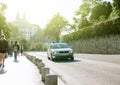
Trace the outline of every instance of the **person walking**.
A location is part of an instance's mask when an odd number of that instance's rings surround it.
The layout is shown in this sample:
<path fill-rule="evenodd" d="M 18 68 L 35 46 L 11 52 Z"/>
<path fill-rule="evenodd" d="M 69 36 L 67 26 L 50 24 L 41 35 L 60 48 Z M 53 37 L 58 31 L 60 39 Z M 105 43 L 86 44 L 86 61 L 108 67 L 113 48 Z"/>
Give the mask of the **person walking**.
<path fill-rule="evenodd" d="M 5 64 L 4 66 L 5 58 L 5 57 L 7 53 L 8 47 L 8 41 L 6 39 L 4 34 L 3 33 L 0 37 L 0 63 L 1 61 L 0 66 L 3 65 L 4 68 Z"/>
<path fill-rule="evenodd" d="M 21 57 L 23 55 L 23 51 L 24 49 L 23 45 L 20 45 L 20 47 Z"/>
<path fill-rule="evenodd" d="M 19 50 L 19 46 L 17 42 L 16 40 L 13 46 L 14 52 L 14 60 L 17 61 L 17 57 Z"/>
<path fill-rule="evenodd" d="M 13 55 L 13 46 L 12 41 L 11 43 L 9 43 L 8 50 L 8 54 L 11 58 Z"/>

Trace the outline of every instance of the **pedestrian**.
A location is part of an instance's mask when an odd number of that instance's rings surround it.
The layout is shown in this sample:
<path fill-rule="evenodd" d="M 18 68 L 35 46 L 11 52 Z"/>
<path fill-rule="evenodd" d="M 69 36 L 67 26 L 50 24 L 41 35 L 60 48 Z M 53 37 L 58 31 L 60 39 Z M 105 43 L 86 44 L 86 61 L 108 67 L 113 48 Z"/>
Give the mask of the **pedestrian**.
<path fill-rule="evenodd" d="M 13 55 L 13 43 L 11 43 L 13 42 L 9 43 L 8 52 L 8 54 L 11 58 Z"/>
<path fill-rule="evenodd" d="M 17 57 L 19 50 L 19 46 L 17 42 L 16 40 L 13 46 L 14 52 L 14 61 L 17 61 Z"/>
<path fill-rule="evenodd" d="M 0 37 L 0 63 L 1 61 L 0 66 L 3 64 L 3 68 L 5 65 L 4 65 L 6 54 L 7 54 L 8 46 L 8 41 L 6 39 L 4 34 L 3 33 Z"/>
<path fill-rule="evenodd" d="M 24 49 L 23 45 L 20 45 L 20 47 L 21 57 L 23 55 L 23 51 Z"/>

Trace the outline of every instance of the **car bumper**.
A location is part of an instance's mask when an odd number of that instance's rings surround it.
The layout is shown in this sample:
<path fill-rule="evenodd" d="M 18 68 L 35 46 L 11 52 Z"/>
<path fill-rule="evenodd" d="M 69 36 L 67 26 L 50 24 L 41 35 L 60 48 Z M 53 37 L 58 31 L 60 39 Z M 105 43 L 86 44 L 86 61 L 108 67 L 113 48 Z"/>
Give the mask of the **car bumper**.
<path fill-rule="evenodd" d="M 55 54 L 51 56 L 56 59 L 60 59 L 71 58 L 73 57 L 73 53 L 68 53 L 70 54 Z"/>

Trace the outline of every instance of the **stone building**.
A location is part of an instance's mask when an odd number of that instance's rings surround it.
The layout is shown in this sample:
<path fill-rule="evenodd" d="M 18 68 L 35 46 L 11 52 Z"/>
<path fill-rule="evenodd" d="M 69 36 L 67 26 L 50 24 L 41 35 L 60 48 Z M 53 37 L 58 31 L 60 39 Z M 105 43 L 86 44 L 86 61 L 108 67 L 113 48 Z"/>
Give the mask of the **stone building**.
<path fill-rule="evenodd" d="M 20 17 L 19 12 L 17 12 L 16 18 L 12 23 L 12 25 L 18 28 L 19 33 L 24 35 L 27 40 L 29 40 L 31 36 L 33 36 L 35 33 L 39 28 L 40 27 L 36 24 L 30 24 L 26 18 L 25 13 L 24 13 L 23 17 Z"/>

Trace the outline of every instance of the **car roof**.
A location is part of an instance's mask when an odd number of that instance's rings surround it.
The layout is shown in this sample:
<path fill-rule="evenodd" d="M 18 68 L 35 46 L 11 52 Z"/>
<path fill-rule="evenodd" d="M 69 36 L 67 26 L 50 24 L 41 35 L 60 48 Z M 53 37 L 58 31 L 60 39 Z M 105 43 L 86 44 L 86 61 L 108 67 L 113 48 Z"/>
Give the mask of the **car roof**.
<path fill-rule="evenodd" d="M 55 42 L 53 43 L 51 43 L 51 45 L 60 44 L 68 44 L 63 42 L 62 43 L 60 42 L 56 42 L 58 43 Z"/>

